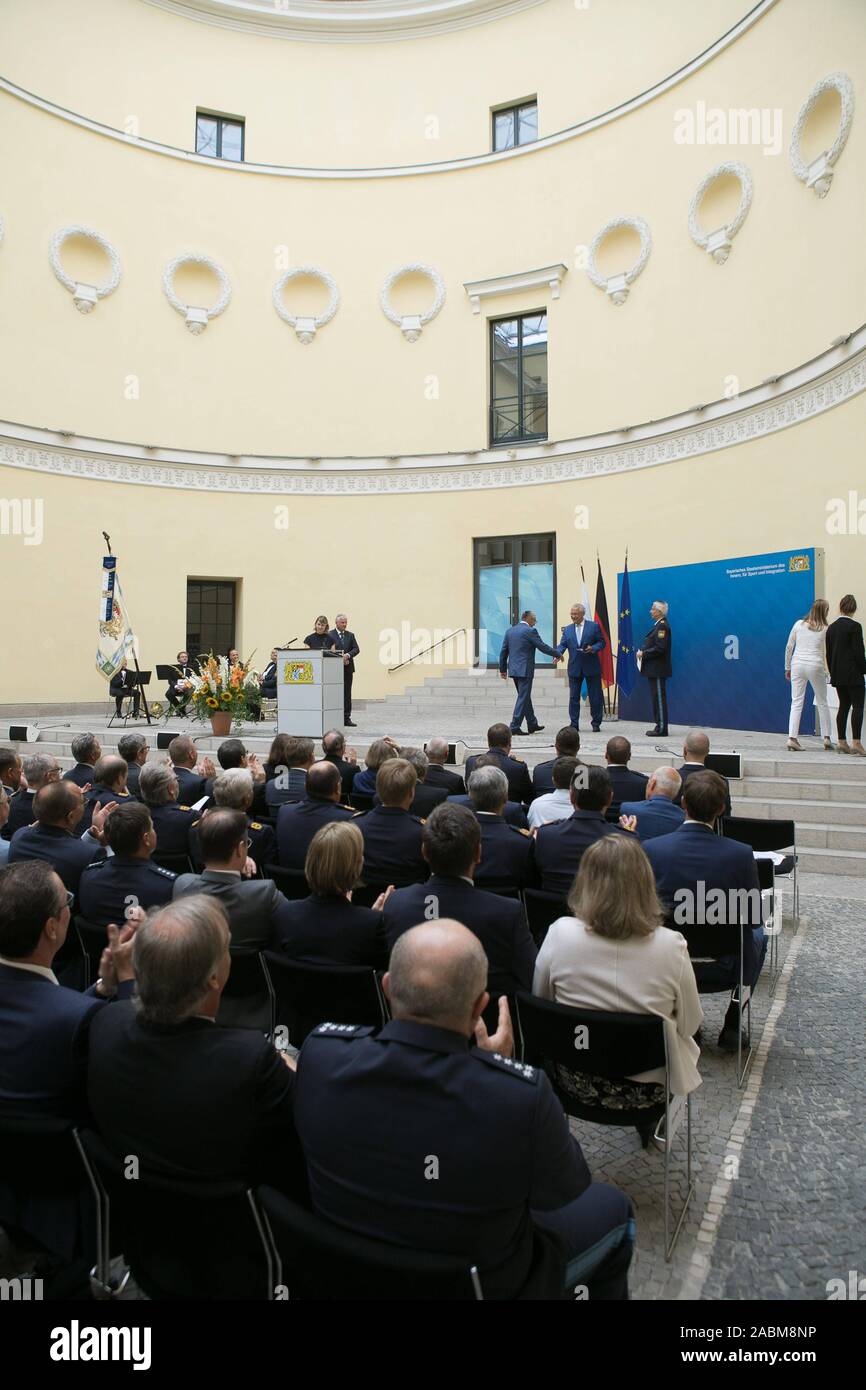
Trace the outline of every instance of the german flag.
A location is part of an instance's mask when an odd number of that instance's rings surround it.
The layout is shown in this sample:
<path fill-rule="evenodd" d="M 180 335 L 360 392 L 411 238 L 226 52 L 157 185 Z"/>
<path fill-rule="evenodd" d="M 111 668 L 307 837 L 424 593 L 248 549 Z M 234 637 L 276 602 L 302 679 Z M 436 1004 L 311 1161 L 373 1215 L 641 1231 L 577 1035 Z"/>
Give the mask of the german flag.
<path fill-rule="evenodd" d="M 605 647 L 599 654 L 603 688 L 607 689 L 614 684 L 614 668 L 610 632 L 610 627 L 606 595 L 599 557 L 597 557 L 598 568 L 594 618 L 600 627 L 605 640 Z"/>

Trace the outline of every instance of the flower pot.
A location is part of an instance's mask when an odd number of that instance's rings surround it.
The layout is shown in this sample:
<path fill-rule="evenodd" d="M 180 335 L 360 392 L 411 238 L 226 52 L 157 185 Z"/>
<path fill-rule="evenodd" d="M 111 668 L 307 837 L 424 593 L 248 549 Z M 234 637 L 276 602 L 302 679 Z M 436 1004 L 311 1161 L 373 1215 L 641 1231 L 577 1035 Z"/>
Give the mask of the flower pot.
<path fill-rule="evenodd" d="M 231 729 L 232 717 L 231 713 L 226 711 L 214 711 L 210 716 L 210 720 L 213 734 L 219 737 L 223 737 L 229 734 Z"/>

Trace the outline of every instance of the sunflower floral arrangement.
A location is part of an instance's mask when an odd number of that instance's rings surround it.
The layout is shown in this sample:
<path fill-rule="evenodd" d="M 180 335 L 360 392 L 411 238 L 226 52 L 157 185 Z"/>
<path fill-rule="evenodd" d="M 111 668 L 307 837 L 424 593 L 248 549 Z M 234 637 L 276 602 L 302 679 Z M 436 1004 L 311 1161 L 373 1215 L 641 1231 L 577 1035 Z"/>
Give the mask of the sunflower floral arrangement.
<path fill-rule="evenodd" d="M 187 678 L 191 703 L 195 717 L 206 721 L 219 712 L 230 714 L 233 720 L 240 721 L 251 716 L 251 708 L 260 705 L 259 678 L 250 666 L 251 656 L 246 662 L 230 665 L 226 657 L 217 657 L 211 653 L 198 658 L 199 672 Z"/>

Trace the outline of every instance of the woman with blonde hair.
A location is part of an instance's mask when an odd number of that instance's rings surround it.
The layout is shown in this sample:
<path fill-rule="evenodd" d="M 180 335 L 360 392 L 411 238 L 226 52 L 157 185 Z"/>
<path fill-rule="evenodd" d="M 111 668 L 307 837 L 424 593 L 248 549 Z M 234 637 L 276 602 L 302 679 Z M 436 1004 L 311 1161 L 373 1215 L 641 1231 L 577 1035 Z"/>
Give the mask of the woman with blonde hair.
<path fill-rule="evenodd" d="M 389 888 L 379 896 L 372 908 L 352 904 L 352 889 L 360 878 L 363 865 L 364 843 L 359 827 L 350 820 L 336 820 L 321 826 L 308 847 L 304 871 L 310 890 L 309 898 L 289 901 L 282 906 L 276 928 L 279 945 L 292 958 L 310 963 L 385 968 L 388 952 L 381 910 L 394 888 Z"/>
<path fill-rule="evenodd" d="M 372 741 L 365 757 L 365 769 L 356 776 L 352 788 L 353 794 L 358 793 L 373 796 L 376 791 L 376 778 L 380 767 L 388 760 L 399 756 L 399 748 L 392 739 L 386 737 Z"/>
<path fill-rule="evenodd" d="M 791 751 L 803 751 L 798 739 L 801 718 L 807 685 L 811 685 L 819 717 L 824 750 L 833 749 L 831 737 L 831 721 L 827 693 L 829 675 L 826 651 L 826 634 L 828 625 L 829 605 L 825 599 L 816 599 L 806 616 L 794 624 L 788 639 L 785 654 L 785 677 L 791 684 L 791 705 L 787 749 Z"/>
<path fill-rule="evenodd" d="M 662 925 L 663 915 L 650 862 L 636 836 L 620 834 L 607 836 L 593 843 L 584 853 L 567 902 L 573 914 L 553 921 L 537 957 L 532 993 L 567 1006 L 605 1011 L 655 1014 L 665 1020 L 671 1089 L 674 1096 L 685 1096 L 702 1084 L 697 1066 L 700 1050 L 694 1037 L 704 1020 L 695 977 L 684 936 Z M 570 1072 L 558 1078 L 561 1085 L 586 1103 L 619 1109 L 648 1108 L 664 1102 L 664 1068 L 630 1076 L 628 1086 Z M 650 1134 L 638 1125 L 645 1146 Z"/>

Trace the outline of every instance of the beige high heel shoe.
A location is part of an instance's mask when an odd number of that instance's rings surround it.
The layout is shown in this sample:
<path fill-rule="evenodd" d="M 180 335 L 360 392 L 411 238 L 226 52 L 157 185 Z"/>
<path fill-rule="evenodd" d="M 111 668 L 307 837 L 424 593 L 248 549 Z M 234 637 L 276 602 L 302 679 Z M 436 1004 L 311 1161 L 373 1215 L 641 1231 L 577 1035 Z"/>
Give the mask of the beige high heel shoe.
<path fill-rule="evenodd" d="M 850 754 L 852 750 L 849 746 L 846 740 L 839 740 L 837 744 L 837 752 L 841 754 Z"/>
<path fill-rule="evenodd" d="M 830 738 L 825 737 L 823 740 L 823 747 L 825 751 L 832 751 L 834 746 Z"/>
<path fill-rule="evenodd" d="M 852 740 L 851 752 L 860 756 L 866 757 L 866 750 L 860 740 Z"/>
<path fill-rule="evenodd" d="M 792 737 L 788 739 L 787 746 L 788 751 L 803 751 L 798 739 Z"/>

